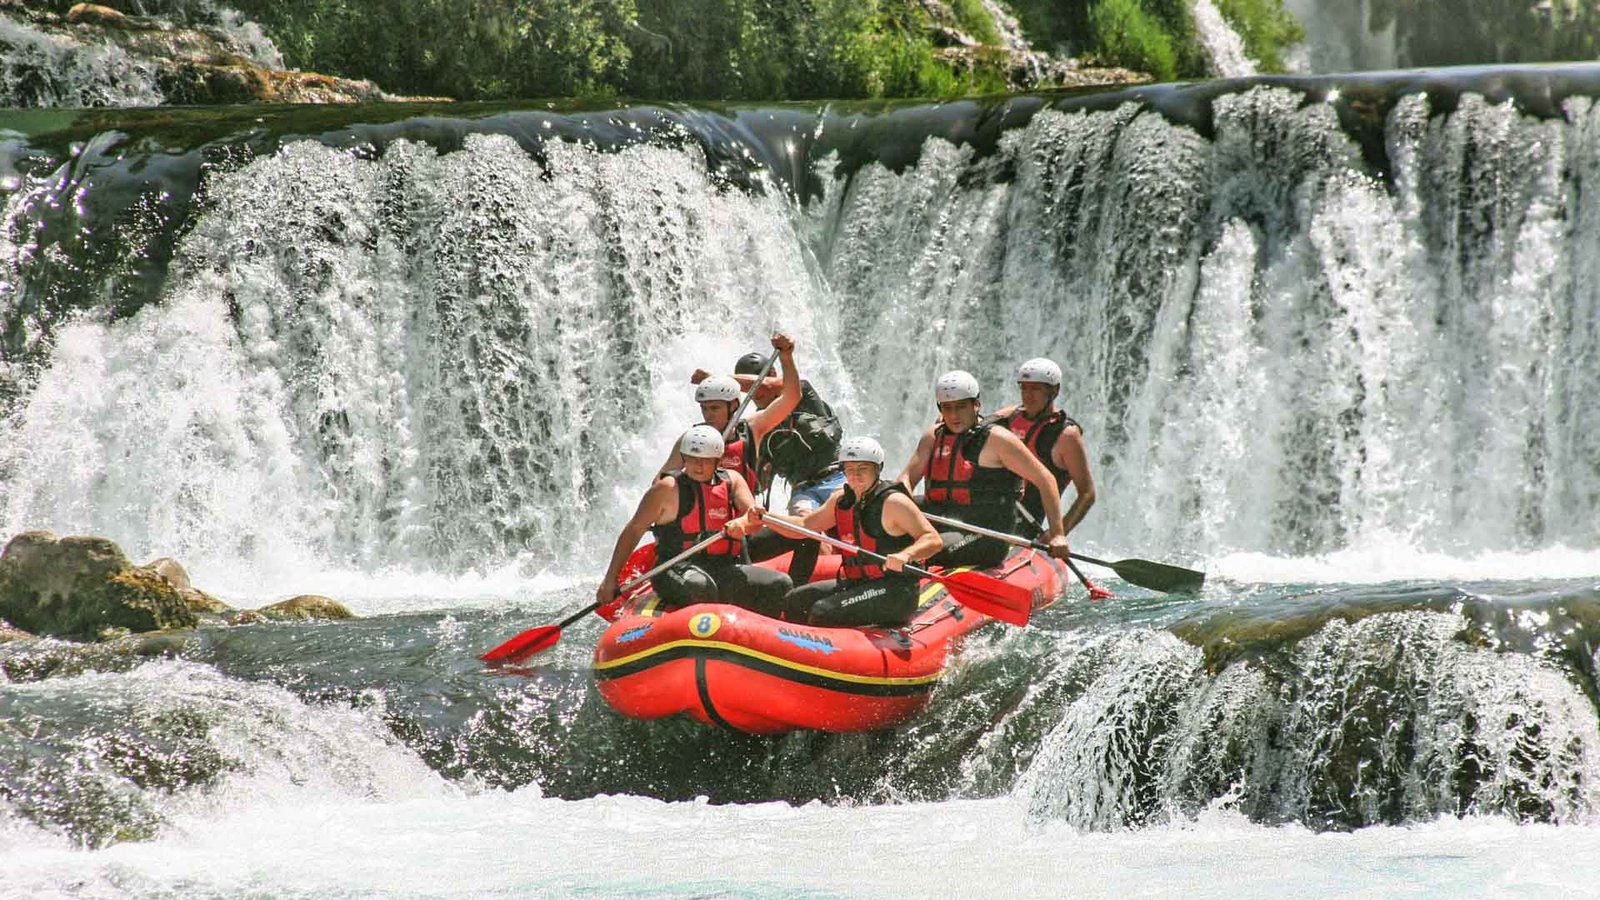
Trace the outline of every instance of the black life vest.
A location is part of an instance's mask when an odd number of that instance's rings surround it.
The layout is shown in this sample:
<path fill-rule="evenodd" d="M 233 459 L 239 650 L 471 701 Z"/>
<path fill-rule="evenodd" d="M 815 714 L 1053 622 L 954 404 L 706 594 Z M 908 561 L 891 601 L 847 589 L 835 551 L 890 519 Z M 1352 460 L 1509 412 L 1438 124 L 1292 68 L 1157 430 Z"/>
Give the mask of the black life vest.
<path fill-rule="evenodd" d="M 668 474 L 675 479 L 678 492 L 677 516 L 671 522 L 653 525 L 651 529 L 659 547 L 658 554 L 662 560 L 688 549 L 711 535 L 722 531 L 723 527 L 737 515 L 728 473 L 719 467 L 707 483 L 696 482 L 681 469 Z M 741 541 L 725 538 L 712 544 L 690 560 L 702 555 L 720 557 L 738 556 L 741 551 Z"/>
<path fill-rule="evenodd" d="M 846 485 L 836 506 L 834 534 L 843 541 L 854 544 L 865 550 L 884 555 L 904 550 L 916 541 L 912 535 L 892 535 L 887 532 L 882 521 L 883 506 L 890 494 L 897 493 L 909 496 L 909 491 L 899 482 L 879 480 L 859 502 L 852 489 Z M 843 550 L 844 556 L 838 573 L 841 580 L 854 581 L 904 575 L 887 571 L 881 561 Z"/>
<path fill-rule="evenodd" d="M 1023 479 L 1005 467 L 983 467 L 978 464 L 982 450 L 990 435 L 991 423 L 979 423 L 960 433 L 949 431 L 942 423 L 935 428 L 935 440 L 925 472 L 927 502 L 931 511 L 997 530 L 1012 530 L 1016 519 L 1015 504 L 1022 495 Z"/>
<path fill-rule="evenodd" d="M 1053 447 L 1066 427 L 1077 427 L 1081 430 L 1081 425 L 1061 411 L 1053 409 L 1047 414 L 1036 420 L 1027 417 L 1023 408 L 1019 406 L 1011 416 L 1002 421 L 1030 450 L 1045 466 L 1056 480 L 1058 491 L 1064 492 L 1071 480 L 1069 471 L 1055 463 L 1053 459 Z M 1039 491 L 1032 483 L 1025 483 L 1022 502 L 1032 518 L 1033 524 L 1038 524 L 1043 515 L 1044 508 Z"/>

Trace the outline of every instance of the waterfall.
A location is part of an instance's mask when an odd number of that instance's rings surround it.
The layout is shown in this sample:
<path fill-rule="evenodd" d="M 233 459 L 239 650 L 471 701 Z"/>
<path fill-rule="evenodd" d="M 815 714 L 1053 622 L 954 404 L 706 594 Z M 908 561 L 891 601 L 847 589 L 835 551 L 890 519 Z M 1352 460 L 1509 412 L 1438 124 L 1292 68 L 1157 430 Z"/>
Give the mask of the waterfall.
<path fill-rule="evenodd" d="M 1099 830 L 1132 827 L 1197 813 L 1216 802 L 1265 822 L 1295 821 L 1321 828 L 1344 828 L 1472 814 L 1507 814 L 1554 822 L 1584 822 L 1600 800 L 1593 778 L 1600 769 L 1600 732 L 1589 700 L 1558 667 L 1528 656 L 1472 647 L 1458 640 L 1461 617 L 1426 611 L 1377 615 L 1352 624 L 1336 620 L 1259 666 L 1231 666 L 1214 677 L 1200 671 L 1197 650 L 1165 633 L 1122 632 L 1065 657 L 1046 682 L 1079 680 L 1082 689 L 1067 701 L 1016 785 L 1035 816 Z"/>
<path fill-rule="evenodd" d="M 494 564 L 531 549 L 544 558 L 609 537 L 680 430 L 694 420 L 690 370 L 730 362 L 778 325 L 794 332 L 813 373 L 828 371 L 832 345 L 815 284 L 777 193 L 749 195 L 710 184 L 704 159 L 689 151 L 644 146 L 614 155 L 556 143 L 542 165 L 506 137 L 473 137 L 455 154 L 400 142 L 377 160 L 302 142 L 220 179 L 173 264 L 167 299 L 120 323 L 81 322 L 65 327 L 26 407 L 6 426 L 0 468 L 9 474 L 1 506 L 8 531 L 29 527 L 109 533 L 141 554 L 172 551 L 206 563 L 312 559 L 365 566 Z"/>
<path fill-rule="evenodd" d="M 1221 13 L 1210 0 L 1194 0 L 1192 10 L 1197 33 L 1212 73 L 1223 78 L 1247 77 L 1257 74 L 1257 64 L 1248 57 L 1243 40 L 1230 26 Z"/>
<path fill-rule="evenodd" d="M 1014 365 L 1039 354 L 1063 364 L 1062 406 L 1083 424 L 1101 500 L 1076 537 L 1105 546 L 1204 559 L 1233 551 L 1288 556 L 1392 546 L 1450 555 L 1600 545 L 1600 270 L 1597 126 L 1592 100 L 1574 95 L 1551 117 L 1465 90 L 1440 104 L 1415 91 L 1398 94 L 1371 141 L 1346 132 L 1340 91 L 1312 82 L 1257 85 L 1210 95 L 1202 125 L 1184 124 L 1131 91 L 1121 102 L 1037 109 L 985 146 L 922 133 L 917 154 L 893 165 L 866 160 L 845 140 L 864 124 L 904 141 L 892 118 L 847 112 L 807 121 L 754 113 L 731 126 L 706 116 L 673 127 L 706 140 L 648 139 L 605 150 L 589 142 L 530 142 L 522 120 L 506 119 L 501 133 L 383 143 L 296 141 L 198 173 L 192 213 L 116 214 L 125 246 L 66 272 L 40 267 L 76 252 L 45 219 L 111 191 L 93 152 L 12 176 L 0 246 L 6 340 L 25 352 L 2 373 L 17 400 L 0 433 L 0 518 L 9 532 L 30 528 L 109 534 L 139 556 L 173 553 L 223 571 L 260 563 L 458 569 L 513 561 L 576 566 L 601 554 L 676 434 L 697 419 L 686 378 L 695 367 L 721 368 L 783 326 L 799 338 L 802 370 L 845 415 L 848 429 L 879 435 L 897 468 L 933 418 L 930 383 L 941 371 L 964 367 L 980 377 L 986 409 L 1012 401 Z M 708 153 L 789 159 L 809 133 L 815 149 L 792 194 L 767 178 L 733 179 Z M 116 292 L 160 233 L 173 244 L 154 299 L 138 307 Z M 83 307 L 97 296 L 118 297 L 122 312 Z M 536 120 L 584 132 L 595 119 Z"/>
<path fill-rule="evenodd" d="M 11 18 L 0 16 L 0 107 L 53 107 L 146 106 L 162 104 L 164 98 L 156 83 L 156 64 L 134 58 L 121 48 L 109 43 L 84 43 L 68 35 L 47 32 Z"/>
<path fill-rule="evenodd" d="M 1597 158 L 1591 101 L 1569 100 L 1566 121 L 1537 119 L 1470 94 L 1444 115 L 1416 94 L 1400 100 L 1388 119 L 1389 180 L 1374 179 L 1329 104 L 1304 103 L 1298 91 L 1261 87 L 1216 99 L 1211 139 L 1131 104 L 1103 112 L 1043 113 L 1003 137 L 994 160 L 930 139 L 917 166 L 899 173 L 869 165 L 831 198 L 836 227 L 823 258 L 828 281 L 847 304 L 842 352 L 856 369 L 866 420 L 880 422 L 897 457 L 927 420 L 927 383 L 940 370 L 962 366 L 978 374 L 990 409 L 1012 399 L 1011 367 L 1038 354 L 1064 363 L 1064 407 L 1083 423 L 1105 504 L 1085 522 L 1085 534 L 1123 546 L 1303 554 L 1391 542 L 1450 552 L 1560 544 L 1592 548 L 1600 534 L 1590 513 L 1600 495 L 1593 357 L 1600 344 L 1589 180 Z"/>

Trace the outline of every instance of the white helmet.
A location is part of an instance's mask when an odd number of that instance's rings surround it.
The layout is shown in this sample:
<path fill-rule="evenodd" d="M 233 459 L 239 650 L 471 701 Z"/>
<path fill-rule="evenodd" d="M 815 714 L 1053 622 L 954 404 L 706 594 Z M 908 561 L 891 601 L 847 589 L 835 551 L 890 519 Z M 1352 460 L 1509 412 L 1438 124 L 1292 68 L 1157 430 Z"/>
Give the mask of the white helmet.
<path fill-rule="evenodd" d="M 881 468 L 885 462 L 885 454 L 879 442 L 872 437 L 860 436 L 845 439 L 840 445 L 837 456 L 839 463 L 852 461 L 873 463 Z"/>
<path fill-rule="evenodd" d="M 941 375 L 935 382 L 936 403 L 979 398 L 979 385 L 975 377 L 966 371 L 956 370 Z"/>
<path fill-rule="evenodd" d="M 1025 362 L 1018 368 L 1016 380 L 1020 382 L 1040 383 L 1055 387 L 1059 387 L 1061 383 L 1061 371 L 1059 366 L 1051 360 L 1044 358 L 1035 358 Z"/>
<path fill-rule="evenodd" d="M 739 400 L 741 393 L 741 386 L 732 376 L 719 375 L 707 378 L 697 386 L 694 399 L 697 404 L 709 401 L 722 401 L 735 402 Z"/>
<path fill-rule="evenodd" d="M 679 451 L 685 457 L 720 459 L 724 455 L 725 446 L 721 433 L 714 427 L 702 424 L 691 427 L 682 437 L 679 444 Z"/>

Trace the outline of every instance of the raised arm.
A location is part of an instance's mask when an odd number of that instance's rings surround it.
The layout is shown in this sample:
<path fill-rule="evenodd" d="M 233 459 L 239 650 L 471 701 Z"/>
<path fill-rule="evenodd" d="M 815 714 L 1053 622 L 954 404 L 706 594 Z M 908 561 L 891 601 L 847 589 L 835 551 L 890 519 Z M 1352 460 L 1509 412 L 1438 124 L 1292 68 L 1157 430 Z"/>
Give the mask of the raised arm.
<path fill-rule="evenodd" d="M 772 337 L 772 346 L 779 351 L 779 359 L 782 370 L 782 388 L 778 397 L 766 407 L 747 417 L 753 436 L 758 441 L 776 427 L 794 411 L 801 398 L 800 378 L 793 357 L 794 343 L 788 335 L 780 333 Z M 756 390 L 758 386 L 753 384 L 750 390 Z"/>

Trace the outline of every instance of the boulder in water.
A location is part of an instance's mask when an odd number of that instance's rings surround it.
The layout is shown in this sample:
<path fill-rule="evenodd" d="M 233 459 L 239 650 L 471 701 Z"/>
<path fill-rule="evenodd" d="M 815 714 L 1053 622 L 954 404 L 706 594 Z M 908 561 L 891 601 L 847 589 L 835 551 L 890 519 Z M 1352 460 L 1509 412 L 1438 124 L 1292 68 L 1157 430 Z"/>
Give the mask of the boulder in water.
<path fill-rule="evenodd" d="M 190 577 L 182 565 L 170 557 L 163 557 L 146 564 L 141 568 L 167 580 L 175 588 L 190 610 L 198 614 L 209 614 L 222 615 L 233 611 L 232 607 L 206 592 L 194 588 Z"/>
<path fill-rule="evenodd" d="M 151 570 L 134 567 L 115 541 L 98 537 L 58 537 L 44 530 L 16 535 L 0 557 L 0 616 L 17 627 L 36 634 L 90 640 L 123 633 L 194 627 L 198 620 L 182 595 L 166 578 Z"/>
<path fill-rule="evenodd" d="M 301 595 L 267 606 L 254 611 L 259 615 L 270 619 L 281 620 L 328 620 L 351 619 L 355 617 L 346 607 L 334 600 L 320 595 Z"/>

